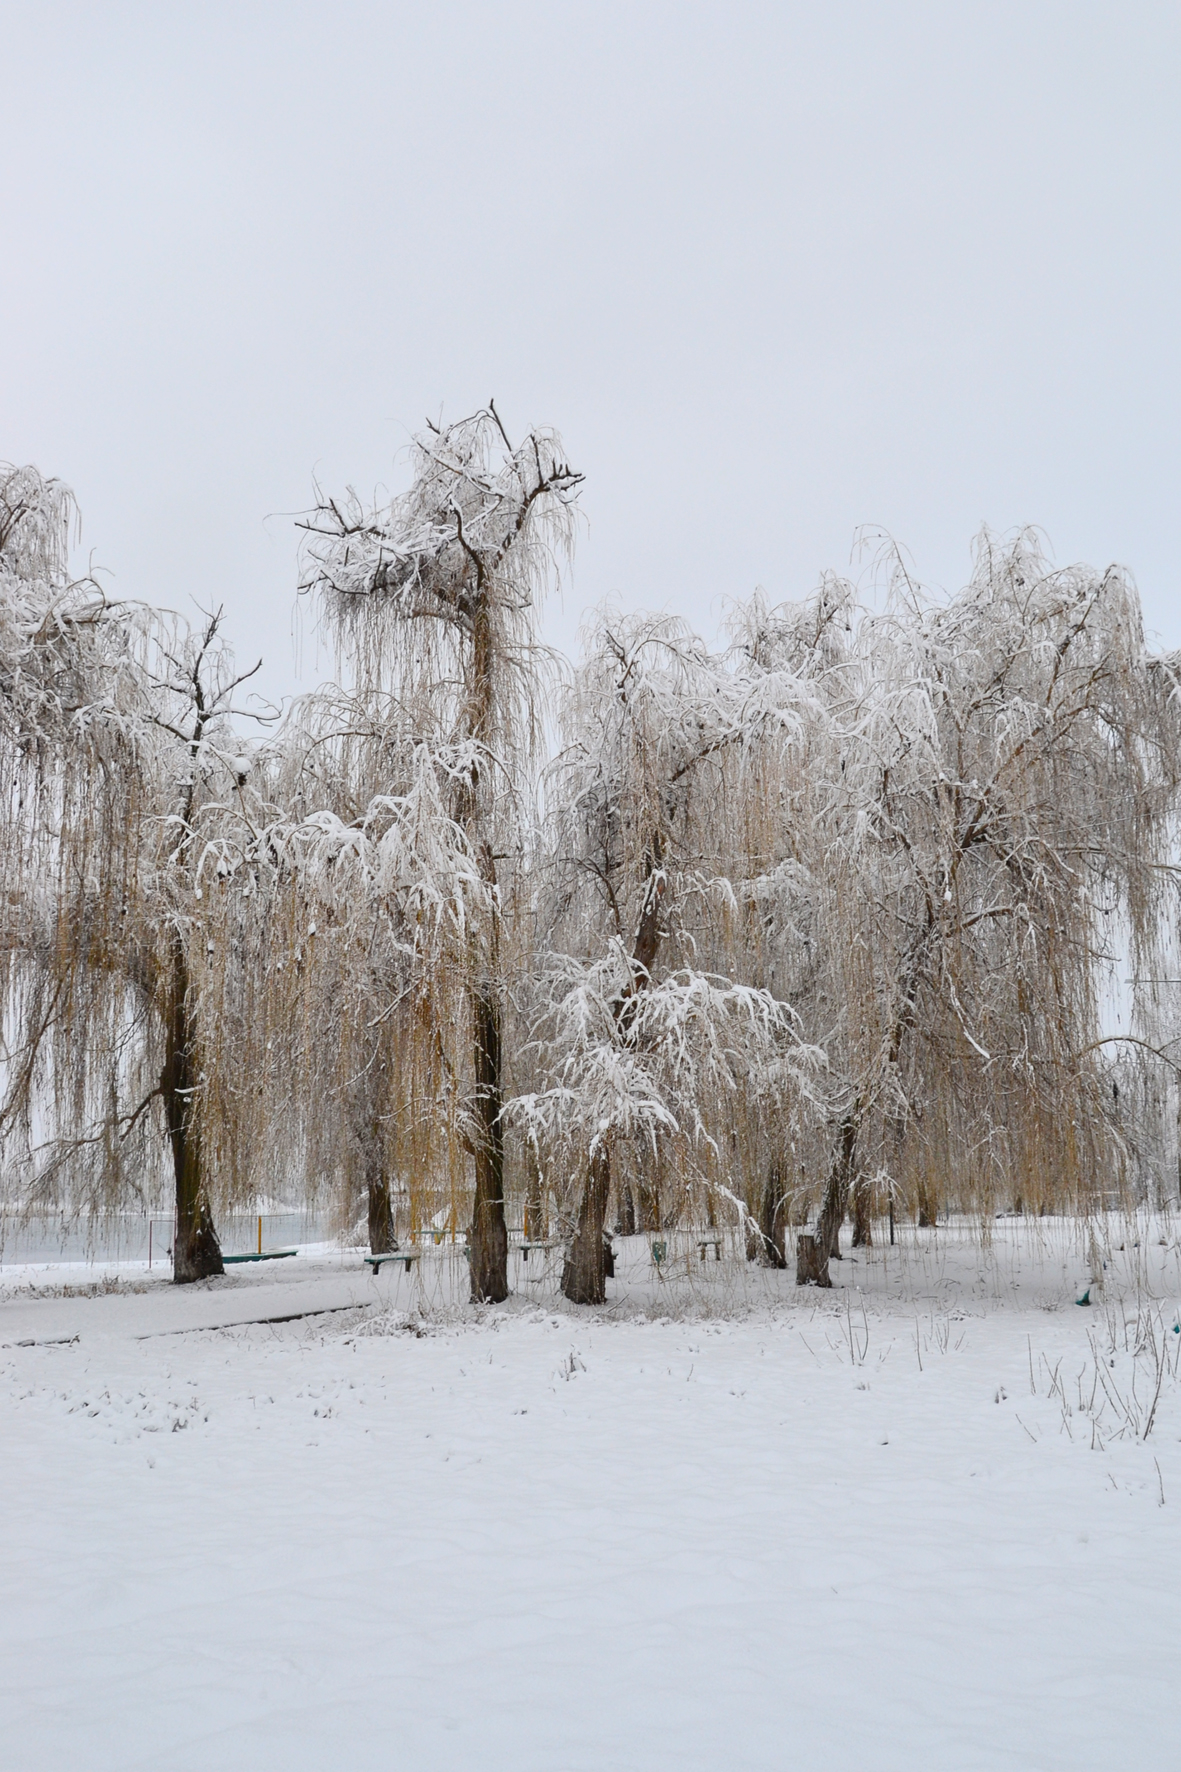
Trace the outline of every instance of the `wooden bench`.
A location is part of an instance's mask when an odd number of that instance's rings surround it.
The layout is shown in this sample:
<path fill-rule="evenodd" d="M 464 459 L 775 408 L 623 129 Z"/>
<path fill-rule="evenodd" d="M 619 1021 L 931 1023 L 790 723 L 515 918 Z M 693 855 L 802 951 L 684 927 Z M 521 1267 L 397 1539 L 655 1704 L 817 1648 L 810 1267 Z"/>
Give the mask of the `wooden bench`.
<path fill-rule="evenodd" d="M 703 1263 L 706 1259 L 706 1252 L 711 1246 L 714 1250 L 715 1260 L 720 1262 L 722 1258 L 722 1249 L 724 1238 L 721 1234 L 716 1235 L 710 1234 L 695 1239 L 699 1252 L 699 1257 Z"/>

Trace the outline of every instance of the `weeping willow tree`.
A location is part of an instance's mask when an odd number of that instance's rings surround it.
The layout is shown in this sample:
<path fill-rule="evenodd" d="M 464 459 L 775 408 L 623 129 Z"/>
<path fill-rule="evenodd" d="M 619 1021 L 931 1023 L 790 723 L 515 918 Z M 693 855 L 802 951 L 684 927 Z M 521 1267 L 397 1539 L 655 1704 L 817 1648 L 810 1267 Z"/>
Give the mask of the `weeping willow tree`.
<path fill-rule="evenodd" d="M 210 952 L 198 876 L 203 846 L 217 829 L 247 817 L 243 792 L 248 768 L 230 724 L 239 677 L 219 638 L 216 615 L 195 635 L 178 619 L 105 600 L 91 584 L 71 584 L 65 573 L 66 528 L 73 505 L 64 490 L 24 469 L 4 482 L 4 743 L 9 802 L 5 827 L 4 1103 L 0 1116 L 9 1168 L 25 1207 L 52 1203 L 95 1216 L 130 1202 L 151 1206 L 164 1149 L 170 1152 L 175 1194 L 174 1277 L 185 1282 L 222 1271 L 212 1213 L 215 1192 L 228 1190 L 231 1178 L 211 1176 L 206 1094 L 219 1068 L 236 1060 L 226 1027 L 204 1029 L 200 1003 Z"/>
<path fill-rule="evenodd" d="M 384 730 L 380 753 L 385 792 L 376 794 L 366 776 L 375 756 L 356 744 L 358 707 L 335 695 L 301 707 L 283 746 L 284 814 L 265 833 L 270 864 L 263 918 L 285 933 L 270 941 L 260 980 L 267 1012 L 250 1017 L 255 1027 L 279 1032 L 285 1061 L 275 1139 L 309 1198 L 332 1184 L 343 1220 L 352 1222 L 358 1197 L 363 1200 L 370 1247 L 376 1254 L 395 1248 L 398 1211 L 412 1233 L 442 1221 L 453 1234 L 466 1192 L 466 1169 L 473 1146 L 471 1107 L 461 1086 L 467 1057 L 466 972 L 471 924 L 489 912 L 487 887 L 466 834 L 447 812 L 454 777 L 472 766 L 467 752 L 419 745 L 400 752 L 393 729 Z"/>
<path fill-rule="evenodd" d="M 569 1237 L 562 1290 L 580 1303 L 605 1297 L 604 1230 L 612 1196 L 621 1227 L 650 1229 L 728 1201 L 745 1222 L 750 1256 L 783 1266 L 788 1219 L 816 1219 L 797 1244 L 798 1278 L 825 1285 L 847 1213 L 862 1244 L 886 1206 L 932 1222 L 946 1209 L 1089 1207 L 1162 1162 L 1172 1134 L 1146 1122 L 1177 1111 L 1175 1002 L 1158 995 L 1175 970 L 1176 839 L 1181 759 L 1177 660 L 1146 654 L 1135 591 L 1122 573 L 1051 568 L 1031 535 L 981 541 L 971 583 L 947 601 L 923 593 L 891 550 L 884 599 L 870 610 L 834 578 L 801 605 L 740 608 L 730 649 L 715 655 L 670 617 L 601 617 L 561 706 L 563 743 L 533 814 L 547 679 L 536 608 L 569 553 L 580 481 L 547 431 L 512 447 L 493 408 L 415 440 L 411 489 L 380 511 L 325 500 L 306 524 L 305 580 L 339 645 L 340 681 L 298 704 L 278 741 L 248 748 L 234 731 L 238 675 L 212 615 L 193 633 L 175 617 L 112 601 L 66 570 L 73 499 L 33 469 L 0 470 L 0 866 L 0 1150 L 12 1199 L 101 1215 L 130 1200 L 151 1206 L 169 1159 L 176 1202 L 175 1277 L 219 1272 L 216 1212 L 270 1185 L 364 1202 L 371 1247 L 469 1210 L 472 1298 L 507 1295 L 506 1126 L 523 1130 L 534 1222 L 552 1198 Z M 1118 946 L 1145 983 L 1130 1033 L 1111 1033 L 1102 996 Z"/>
<path fill-rule="evenodd" d="M 842 1092 L 814 1239 L 801 1240 L 799 1278 L 823 1283 L 850 1202 L 858 1240 L 867 1240 L 875 1205 L 888 1196 L 930 1223 L 950 1205 L 987 1214 L 1000 1200 L 1038 1209 L 1092 1204 L 1120 1187 L 1124 1146 L 1114 1118 L 1101 997 L 1118 930 L 1126 933 L 1135 968 L 1151 974 L 1173 881 L 1171 845 L 1181 773 L 1176 700 L 1168 673 L 1146 655 L 1135 591 L 1121 572 L 1050 568 L 1030 533 L 1004 545 L 985 534 L 970 585 L 944 604 L 917 588 L 895 553 L 883 611 L 860 611 L 849 587 L 828 583 L 807 606 L 752 614 L 746 643 L 752 658 L 789 667 L 815 684 L 827 722 L 791 811 L 793 872 L 763 886 L 773 932 L 789 948 L 806 926 L 813 957 L 805 1023 L 832 1023 L 825 1045 Z"/>
<path fill-rule="evenodd" d="M 447 814 L 475 858 L 484 893 L 468 924 L 461 976 L 470 1024 L 466 1077 L 474 1182 L 470 1245 L 472 1299 L 493 1302 L 507 1297 L 507 1230 L 504 1205 L 504 980 L 507 944 L 513 940 L 513 871 L 520 849 L 520 790 L 539 742 L 544 662 L 536 631 L 538 605 L 572 545 L 580 475 L 570 470 L 556 434 L 536 429 L 514 447 L 492 406 L 461 422 L 425 432 L 413 441 L 413 485 L 385 508 L 367 511 L 352 493 L 341 503 L 325 500 L 307 522 L 305 587 L 316 594 L 340 649 L 342 667 L 359 712 L 354 728 L 382 734 L 396 724 L 416 744 L 462 759 L 449 779 Z M 430 1019 L 435 1026 L 452 1021 L 451 1011 L 437 1008 Z M 443 971 L 431 989 L 445 990 L 448 974 Z"/>
<path fill-rule="evenodd" d="M 752 681 L 712 654 L 676 619 L 640 617 L 601 621 L 565 708 L 566 745 L 546 790 L 551 809 L 551 890 L 542 912 L 554 948 L 537 1028 L 542 1086 L 518 1106 L 535 1136 L 565 1154 L 567 1214 L 573 1232 L 561 1287 L 575 1302 L 600 1303 L 605 1295 L 603 1230 L 614 1169 L 621 1226 L 651 1229 L 695 1202 L 711 1214 L 720 1194 L 750 1217 L 751 1170 L 770 1162 L 796 1122 L 814 1117 L 819 1054 L 802 1039 L 794 1009 L 751 973 L 734 888 L 734 845 L 755 788 L 753 757 L 811 715 L 806 688 L 789 672 Z M 675 1200 L 661 1197 L 663 1172 L 676 1174 Z"/>

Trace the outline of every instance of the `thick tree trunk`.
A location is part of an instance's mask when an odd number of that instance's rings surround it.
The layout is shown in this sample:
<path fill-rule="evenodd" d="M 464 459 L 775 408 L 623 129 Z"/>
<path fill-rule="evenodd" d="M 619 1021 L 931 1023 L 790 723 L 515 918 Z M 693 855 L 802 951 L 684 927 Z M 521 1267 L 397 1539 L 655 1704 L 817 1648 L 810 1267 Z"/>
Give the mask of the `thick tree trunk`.
<path fill-rule="evenodd" d="M 369 1247 L 372 1254 L 388 1254 L 396 1249 L 392 1195 L 386 1167 L 384 1120 L 390 1106 L 389 1073 L 379 1052 L 370 1051 L 349 1088 L 348 1112 L 351 1144 L 358 1164 L 366 1201 Z"/>
<path fill-rule="evenodd" d="M 367 1195 L 369 1248 L 372 1254 L 390 1254 L 396 1247 L 394 1232 L 392 1201 L 388 1178 L 380 1161 L 372 1161 L 367 1167 L 366 1187 Z"/>
<path fill-rule="evenodd" d="M 842 1124 L 814 1237 L 797 1238 L 797 1284 L 813 1283 L 824 1286 L 831 1284 L 828 1268 L 829 1259 L 840 1259 L 839 1234 L 844 1218 L 854 1171 L 861 1102 L 856 1100 Z M 815 1254 L 808 1246 L 815 1244 Z"/>
<path fill-rule="evenodd" d="M 633 1191 L 630 1184 L 624 1183 L 619 1189 L 618 1234 L 625 1237 L 636 1235 L 637 1224 Z"/>
<path fill-rule="evenodd" d="M 823 1288 L 831 1288 L 832 1282 L 828 1270 L 828 1256 L 822 1252 L 818 1237 L 808 1233 L 802 1233 L 797 1236 L 797 1262 L 796 1285 L 814 1284 Z"/>
<path fill-rule="evenodd" d="M 590 1305 L 602 1304 L 606 1297 L 606 1271 L 604 1225 L 610 1190 L 610 1161 L 606 1146 L 600 1142 L 593 1152 L 589 1163 L 575 1230 L 563 1269 L 561 1291 L 571 1302 Z"/>
<path fill-rule="evenodd" d="M 187 963 L 178 938 L 174 950 L 167 1017 L 165 1065 L 160 1082 L 175 1172 L 176 1223 L 173 1245 L 173 1276 L 175 1283 L 187 1283 L 225 1273 L 221 1253 L 205 1190 L 196 1098 L 195 1040 L 190 1018 Z"/>
<path fill-rule="evenodd" d="M 474 993 L 473 1012 L 476 1084 L 477 1137 L 475 1143 L 475 1200 L 469 1241 L 471 1300 L 478 1303 L 500 1303 L 509 1296 L 507 1269 L 508 1238 L 504 1206 L 504 1153 L 501 1111 L 503 1106 L 501 1025 L 499 1007 L 492 988 L 485 985 Z"/>

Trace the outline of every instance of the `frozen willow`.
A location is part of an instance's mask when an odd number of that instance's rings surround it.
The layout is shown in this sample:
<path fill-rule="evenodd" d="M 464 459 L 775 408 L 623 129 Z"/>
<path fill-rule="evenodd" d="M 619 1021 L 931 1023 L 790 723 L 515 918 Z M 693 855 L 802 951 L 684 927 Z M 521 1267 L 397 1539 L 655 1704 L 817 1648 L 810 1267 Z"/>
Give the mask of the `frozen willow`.
<path fill-rule="evenodd" d="M 753 662 L 799 670 L 824 698 L 826 728 L 786 819 L 780 847 L 790 869 L 757 883 L 770 937 L 789 955 L 806 932 L 810 974 L 800 1012 L 823 1036 L 833 1075 L 835 1120 L 815 1239 L 801 1245 L 801 1277 L 824 1281 L 845 1210 L 853 1205 L 856 1239 L 864 1241 L 884 1196 L 929 1223 L 945 1207 L 988 1213 L 999 1201 L 1037 1208 L 1090 1206 L 1119 1191 L 1127 1143 L 1115 1113 L 1100 998 L 1119 928 L 1126 930 L 1136 969 L 1147 975 L 1175 917 L 1178 706 L 1171 662 L 1146 655 L 1136 595 L 1123 573 L 1051 568 L 1028 533 L 1005 545 L 985 534 L 970 585 L 944 604 L 924 596 L 893 552 L 885 608 L 859 611 L 849 587 L 830 583 L 800 609 L 749 612 L 744 643 Z"/>
<path fill-rule="evenodd" d="M 219 1140 L 209 1123 L 221 1076 L 237 1055 L 231 1029 L 204 1002 L 216 944 L 206 930 L 198 875 L 201 850 L 217 826 L 240 823 L 247 766 L 230 726 L 237 677 L 212 616 L 195 635 L 175 618 L 106 600 L 93 584 L 69 582 L 64 560 L 72 502 L 65 490 L 26 469 L 8 471 L 0 488 L 0 597 L 3 607 L 3 743 L 7 799 L 4 827 L 4 1094 L 0 1117 L 6 1163 L 23 1181 L 23 1204 L 62 1202 L 92 1215 L 132 1202 L 153 1204 L 164 1151 L 170 1155 L 175 1198 L 174 1273 L 182 1281 L 222 1271 L 212 1205 L 232 1191 L 230 1167 L 210 1164 Z"/>
<path fill-rule="evenodd" d="M 307 522 L 305 585 L 318 596 L 339 644 L 358 729 L 369 733 L 375 785 L 381 786 L 382 759 L 426 745 L 438 755 L 449 753 L 447 814 L 474 860 L 482 888 L 464 928 L 464 951 L 451 975 L 461 979 L 472 1031 L 457 1082 L 466 1107 L 464 1135 L 475 1165 L 469 1246 L 472 1299 L 498 1301 L 508 1293 L 504 1161 L 504 991 L 512 932 L 505 910 L 511 896 L 530 767 L 539 738 L 544 663 L 536 632 L 538 604 L 571 548 L 580 476 L 569 467 L 556 434 L 535 430 L 514 447 L 492 406 L 461 423 L 423 433 L 414 442 L 412 488 L 384 510 L 366 511 L 356 498 L 323 501 Z M 455 1012 L 432 1000 L 429 1014 L 434 1031 Z"/>
<path fill-rule="evenodd" d="M 564 1295 L 586 1305 L 605 1299 L 612 1231 L 660 1234 L 679 1224 L 736 1227 L 750 1259 L 785 1268 L 794 1225 L 797 1280 L 826 1285 L 847 1217 L 861 1245 L 899 1215 L 989 1214 L 999 1205 L 1084 1211 L 1142 1187 L 1173 1188 L 1177 1167 L 1177 819 L 1181 772 L 1178 660 L 1146 652 L 1134 587 L 1122 572 L 1052 567 L 1031 535 L 980 538 L 972 581 L 953 598 L 929 597 L 890 548 L 874 600 L 831 577 L 800 604 L 736 606 L 729 646 L 713 652 L 677 618 L 600 613 L 565 683 L 537 639 L 538 606 L 570 555 L 581 482 L 550 431 L 512 443 L 493 407 L 415 439 L 410 489 L 381 508 L 325 497 L 304 522 L 303 581 L 337 647 L 337 679 L 301 701 L 266 743 L 242 735 L 239 677 L 213 615 L 191 631 L 175 617 L 112 601 L 67 574 L 71 495 L 30 468 L 0 473 L 0 758 L 4 771 L 0 1145 L 8 1201 L 100 1215 L 130 1201 L 153 1204 L 167 1166 L 176 1205 L 175 1274 L 182 1281 L 219 1271 L 218 1214 L 267 1190 L 293 1202 L 329 1198 L 381 1253 L 404 1231 L 466 1238 L 473 1300 L 507 1296 L 510 1215 L 558 1232 Z M 1103 1003 L 1121 951 L 1137 984 L 1118 1030 Z"/>
<path fill-rule="evenodd" d="M 672 618 L 607 618 L 599 623 L 565 706 L 566 744 L 550 775 L 549 895 L 541 916 L 563 945 L 542 969 L 536 1049 L 542 1086 L 515 1105 L 534 1146 L 547 1151 L 572 1231 L 562 1290 L 576 1303 L 602 1302 L 606 1275 L 603 1233 L 614 1175 L 620 1228 L 658 1229 L 702 1203 L 712 1222 L 721 1201 L 745 1208 L 748 1170 L 815 1106 L 812 1078 L 824 1055 L 802 1042 L 795 1007 L 769 990 L 742 947 L 734 845 L 748 809 L 757 756 L 800 729 L 810 710 L 810 691 L 791 674 L 750 684 Z"/>

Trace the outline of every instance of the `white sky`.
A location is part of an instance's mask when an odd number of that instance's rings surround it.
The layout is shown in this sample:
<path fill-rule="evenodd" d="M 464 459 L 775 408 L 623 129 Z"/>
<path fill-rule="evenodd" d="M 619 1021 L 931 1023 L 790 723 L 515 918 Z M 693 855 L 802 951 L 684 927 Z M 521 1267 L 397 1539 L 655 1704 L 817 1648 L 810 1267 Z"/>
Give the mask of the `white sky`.
<path fill-rule="evenodd" d="M 907 545 L 928 582 L 959 585 L 978 526 L 1042 525 L 1059 560 L 1123 561 L 1139 580 L 1150 629 L 1181 647 L 1173 513 L 1181 454 L 1178 345 L 1181 10 L 1174 5 L 971 1 L 747 4 L 482 4 L 0 3 L 0 150 L 5 168 L 0 250 L 0 457 L 32 461 L 75 485 L 85 538 L 116 592 L 178 606 L 223 600 L 240 658 L 265 652 L 271 693 L 293 689 L 294 513 L 324 487 L 401 485 L 400 449 L 426 413 L 456 418 L 494 395 L 510 429 L 554 423 L 583 472 L 589 528 L 551 637 L 571 648 L 583 610 L 602 600 L 674 608 L 712 635 L 724 601 L 762 583 L 774 597 L 804 594 L 824 567 L 847 569 L 856 526 L 881 524 Z"/>

